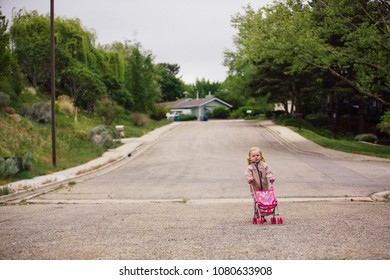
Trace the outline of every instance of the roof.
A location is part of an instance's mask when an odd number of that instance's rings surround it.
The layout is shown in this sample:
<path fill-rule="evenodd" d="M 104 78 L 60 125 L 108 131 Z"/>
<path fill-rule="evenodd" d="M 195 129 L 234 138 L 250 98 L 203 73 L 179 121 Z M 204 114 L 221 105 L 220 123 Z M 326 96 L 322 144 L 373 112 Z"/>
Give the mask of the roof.
<path fill-rule="evenodd" d="M 204 106 L 211 102 L 216 101 L 228 107 L 232 108 L 233 106 L 217 98 L 208 98 L 194 99 L 188 98 L 190 99 L 181 99 L 173 102 L 165 103 L 168 106 L 172 108 L 170 109 L 187 109 L 197 107 Z"/>

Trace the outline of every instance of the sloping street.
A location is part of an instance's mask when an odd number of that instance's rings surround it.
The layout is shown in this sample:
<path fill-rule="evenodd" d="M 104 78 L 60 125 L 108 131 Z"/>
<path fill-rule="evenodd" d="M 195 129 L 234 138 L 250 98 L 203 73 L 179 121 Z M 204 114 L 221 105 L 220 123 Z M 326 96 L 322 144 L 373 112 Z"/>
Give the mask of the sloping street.
<path fill-rule="evenodd" d="M 184 122 L 161 136 L 156 142 L 145 145 L 140 153 L 112 171 L 90 179 L 75 179 L 75 183 L 36 197 L 30 197 L 22 203 L 0 207 L 0 259 L 230 259 L 389 259 L 390 203 L 371 199 L 373 194 L 390 191 L 390 161 L 350 155 L 318 148 L 314 144 L 295 135 L 280 134 L 293 132 L 266 122 L 231 121 Z M 259 146 L 276 179 L 275 188 L 279 203 L 279 210 L 284 219 L 283 225 L 272 225 L 269 221 L 262 225 L 252 225 L 253 203 L 244 175 L 248 150 L 253 146 Z"/>

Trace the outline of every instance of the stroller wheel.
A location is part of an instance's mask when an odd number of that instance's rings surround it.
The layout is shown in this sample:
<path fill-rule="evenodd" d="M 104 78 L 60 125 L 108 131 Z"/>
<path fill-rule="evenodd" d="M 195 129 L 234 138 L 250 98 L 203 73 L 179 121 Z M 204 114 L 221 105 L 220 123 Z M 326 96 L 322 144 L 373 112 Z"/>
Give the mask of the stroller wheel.
<path fill-rule="evenodd" d="M 257 220 L 258 225 L 259 224 L 264 224 L 265 221 L 263 217 L 259 218 Z"/>
<path fill-rule="evenodd" d="M 276 224 L 276 217 L 272 217 L 271 220 L 271 224 Z"/>
<path fill-rule="evenodd" d="M 277 221 L 279 225 L 280 224 L 283 224 L 283 218 L 282 217 L 278 217 Z"/>
<path fill-rule="evenodd" d="M 257 219 L 256 218 L 252 218 L 252 224 L 257 224 Z"/>

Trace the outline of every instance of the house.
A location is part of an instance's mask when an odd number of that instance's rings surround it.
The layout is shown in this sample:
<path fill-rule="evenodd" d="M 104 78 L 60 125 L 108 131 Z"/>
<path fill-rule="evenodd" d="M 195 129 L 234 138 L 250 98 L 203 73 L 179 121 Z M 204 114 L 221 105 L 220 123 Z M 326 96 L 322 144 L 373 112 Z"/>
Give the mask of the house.
<path fill-rule="evenodd" d="M 211 111 L 215 108 L 219 106 L 224 106 L 229 109 L 233 107 L 233 106 L 209 94 L 206 98 L 202 98 L 194 99 L 190 98 L 182 99 L 171 102 L 163 103 L 170 108 L 170 113 L 166 114 L 168 118 L 176 116 L 181 114 L 192 115 L 196 116 L 201 121 L 206 114 L 206 112 Z"/>

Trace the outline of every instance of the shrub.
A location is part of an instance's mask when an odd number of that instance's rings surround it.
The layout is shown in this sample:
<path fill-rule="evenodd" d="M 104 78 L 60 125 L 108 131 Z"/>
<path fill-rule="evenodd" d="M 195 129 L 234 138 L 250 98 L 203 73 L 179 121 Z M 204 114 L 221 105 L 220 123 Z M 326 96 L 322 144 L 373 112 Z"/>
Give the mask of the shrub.
<path fill-rule="evenodd" d="M 10 96 L 2 92 L 0 92 L 0 110 L 7 108 L 10 104 Z"/>
<path fill-rule="evenodd" d="M 282 124 L 285 126 L 289 126 L 298 127 L 302 126 L 302 123 L 300 119 L 293 118 L 290 118 L 282 120 Z"/>
<path fill-rule="evenodd" d="M 167 107 L 161 104 L 156 104 L 152 109 L 150 116 L 153 120 L 157 120 L 158 121 L 166 118 L 166 112 L 167 114 L 170 110 L 169 107 Z"/>
<path fill-rule="evenodd" d="M 285 116 L 288 114 L 283 110 L 278 110 L 274 111 L 267 111 L 266 114 L 265 114 L 267 118 L 282 118 L 280 117 Z"/>
<path fill-rule="evenodd" d="M 238 108 L 236 112 L 236 116 L 239 118 L 244 118 L 250 115 L 251 114 L 246 112 L 251 111 L 252 111 L 252 116 L 254 112 L 254 110 L 252 106 L 244 106 L 239 108 Z"/>
<path fill-rule="evenodd" d="M 374 142 L 378 141 L 378 137 L 376 135 L 372 134 L 362 134 L 355 136 L 355 141 L 361 141 L 374 143 Z"/>
<path fill-rule="evenodd" d="M 96 112 L 98 116 L 102 118 L 102 122 L 107 125 L 111 125 L 115 118 L 121 113 L 122 109 L 121 107 L 117 105 L 117 103 L 107 96 L 106 96 L 96 102 Z"/>
<path fill-rule="evenodd" d="M 100 134 L 101 139 L 100 140 L 100 145 L 101 145 L 106 148 L 110 148 L 112 147 L 114 143 L 113 144 L 113 139 L 111 135 L 106 131 L 105 131 Z"/>
<path fill-rule="evenodd" d="M 214 118 L 214 116 L 213 111 L 206 111 L 205 114 L 209 119 Z"/>
<path fill-rule="evenodd" d="M 390 110 L 389 110 L 381 117 L 380 121 L 381 120 L 379 124 L 377 126 L 380 130 L 381 132 L 386 133 L 390 135 Z"/>
<path fill-rule="evenodd" d="M 182 121 L 190 121 L 197 120 L 197 117 L 193 115 L 191 115 L 183 114 L 179 116 L 179 120 Z"/>
<path fill-rule="evenodd" d="M 140 113 L 136 113 L 138 112 L 134 113 L 133 113 L 130 118 L 132 123 L 137 126 L 142 126 L 146 125 L 149 121 L 149 119 L 147 115 Z"/>
<path fill-rule="evenodd" d="M 25 87 L 22 92 L 22 94 L 29 94 L 34 96 L 37 95 L 37 90 L 33 87 Z"/>
<path fill-rule="evenodd" d="M 65 112 L 71 114 L 75 113 L 74 112 L 74 108 L 72 99 L 69 96 L 65 95 L 61 95 L 59 96 L 58 97 L 58 102 L 55 104 L 58 104 L 59 109 L 61 112 Z"/>
<path fill-rule="evenodd" d="M 5 186 L 5 187 L 0 188 L 0 196 L 4 195 L 8 195 L 10 193 L 9 188 Z"/>
<path fill-rule="evenodd" d="M 32 170 L 32 154 L 29 152 L 28 152 L 23 156 L 22 161 L 23 165 L 23 169 L 24 171 L 28 171 Z"/>
<path fill-rule="evenodd" d="M 213 117 L 219 119 L 227 119 L 229 116 L 229 109 L 224 106 L 219 106 L 213 109 Z"/>
<path fill-rule="evenodd" d="M 0 178 L 4 179 L 13 177 L 13 176 L 17 174 L 19 170 L 18 167 L 16 160 L 15 160 L 12 158 L 5 159 L 1 157 L 0 158 Z"/>
<path fill-rule="evenodd" d="M 319 134 L 326 137 L 329 136 L 328 134 L 324 135 L 321 132 L 322 128 L 315 128 L 310 122 L 303 118 L 288 118 L 284 119 L 280 119 L 280 123 L 285 126 L 291 126 L 299 128 L 299 129 L 304 128 L 309 130 L 314 131 Z"/>
<path fill-rule="evenodd" d="M 120 136 L 115 134 L 114 130 L 107 126 L 103 125 L 99 125 L 91 130 L 88 134 L 88 138 L 94 143 L 98 145 L 100 145 L 106 148 L 111 148 L 114 144 L 113 137 L 117 138 Z"/>
<path fill-rule="evenodd" d="M 15 109 L 11 107 L 7 107 L 5 110 L 6 113 L 10 115 L 16 114 L 16 113 Z"/>
<path fill-rule="evenodd" d="M 22 110 L 22 114 L 26 117 L 33 121 L 35 121 L 41 123 L 46 123 L 50 122 L 51 118 L 51 112 L 50 103 L 49 103 L 39 102 L 41 103 L 36 103 L 31 106 L 32 107 L 26 106 L 24 106 Z"/>

